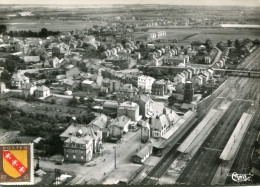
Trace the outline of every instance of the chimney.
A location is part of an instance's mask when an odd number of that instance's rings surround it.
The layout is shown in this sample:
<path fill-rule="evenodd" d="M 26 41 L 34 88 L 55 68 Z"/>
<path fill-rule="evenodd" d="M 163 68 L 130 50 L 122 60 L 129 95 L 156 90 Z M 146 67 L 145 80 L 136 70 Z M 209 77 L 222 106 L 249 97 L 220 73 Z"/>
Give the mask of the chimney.
<path fill-rule="evenodd" d="M 152 122 L 152 118 L 150 116 L 149 120 L 149 124 L 153 123 Z"/>

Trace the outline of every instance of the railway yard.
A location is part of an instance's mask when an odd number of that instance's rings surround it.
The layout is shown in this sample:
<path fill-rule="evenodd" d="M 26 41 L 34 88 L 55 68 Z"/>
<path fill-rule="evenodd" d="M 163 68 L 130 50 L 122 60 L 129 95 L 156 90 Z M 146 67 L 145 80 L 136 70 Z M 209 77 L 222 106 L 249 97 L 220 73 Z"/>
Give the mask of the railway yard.
<path fill-rule="evenodd" d="M 260 101 L 260 83 L 259 78 L 230 76 L 225 83 L 200 105 L 197 111 L 198 115 L 197 119 L 193 126 L 176 141 L 172 143 L 172 148 L 164 155 L 162 159 L 148 174 L 139 184 L 166 184 L 160 182 L 162 178 L 166 177 L 170 178 L 177 184 L 203 184 L 207 185 L 214 184 L 239 184 L 231 179 L 230 175 L 234 172 L 241 174 L 249 174 L 252 167 L 250 161 L 251 154 L 254 148 L 254 144 L 259 132 L 260 126 L 259 122 L 260 118 L 260 109 L 259 105 Z M 253 69 L 260 68 L 260 49 L 258 48 L 250 54 L 240 66 L 240 68 Z M 174 172 L 168 170 L 174 164 L 179 162 L 185 163 L 180 170 L 172 167 Z M 249 184 L 253 181 L 247 181 L 245 183 Z M 186 161 L 184 162 L 183 157 Z"/>

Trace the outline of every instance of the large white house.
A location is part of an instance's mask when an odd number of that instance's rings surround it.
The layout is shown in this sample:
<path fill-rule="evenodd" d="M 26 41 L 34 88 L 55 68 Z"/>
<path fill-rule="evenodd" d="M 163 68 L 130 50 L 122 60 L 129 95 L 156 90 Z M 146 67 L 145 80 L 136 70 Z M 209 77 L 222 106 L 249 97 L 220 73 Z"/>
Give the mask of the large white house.
<path fill-rule="evenodd" d="M 138 88 L 143 91 L 147 92 L 151 92 L 152 86 L 153 82 L 154 84 L 155 79 L 152 77 L 147 76 L 143 75 L 142 75 L 138 77 Z"/>

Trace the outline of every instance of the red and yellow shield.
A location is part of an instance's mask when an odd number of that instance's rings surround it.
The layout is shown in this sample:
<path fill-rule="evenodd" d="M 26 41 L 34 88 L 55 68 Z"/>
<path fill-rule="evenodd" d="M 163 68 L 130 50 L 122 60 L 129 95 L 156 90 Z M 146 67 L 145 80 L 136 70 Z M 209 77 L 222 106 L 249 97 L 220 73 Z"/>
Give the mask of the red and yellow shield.
<path fill-rule="evenodd" d="M 6 174 L 14 178 L 17 178 L 21 176 L 26 172 L 28 165 L 27 150 L 3 150 L 3 167 Z"/>

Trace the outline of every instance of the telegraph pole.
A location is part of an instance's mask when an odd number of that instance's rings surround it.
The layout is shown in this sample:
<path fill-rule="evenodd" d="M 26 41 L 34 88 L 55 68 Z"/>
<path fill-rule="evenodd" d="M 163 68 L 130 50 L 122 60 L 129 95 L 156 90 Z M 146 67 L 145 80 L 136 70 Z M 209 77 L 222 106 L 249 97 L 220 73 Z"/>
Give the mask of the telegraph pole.
<path fill-rule="evenodd" d="M 115 164 L 114 162 L 115 166 L 115 170 L 116 168 L 116 147 L 114 147 L 114 158 Z"/>

